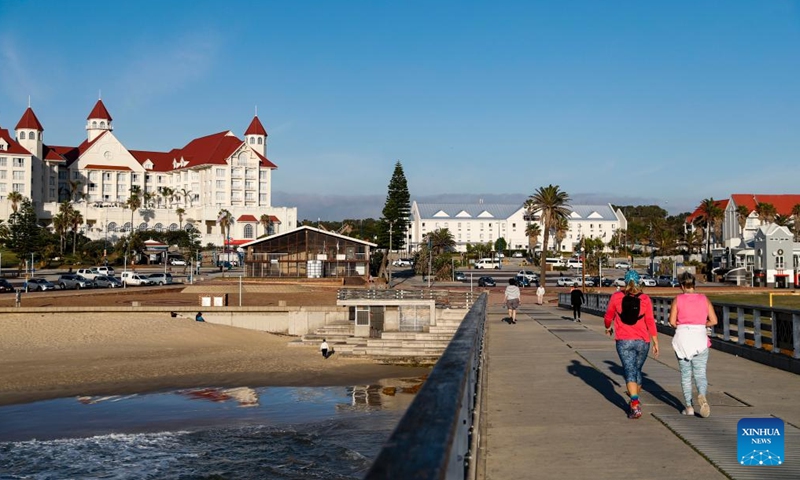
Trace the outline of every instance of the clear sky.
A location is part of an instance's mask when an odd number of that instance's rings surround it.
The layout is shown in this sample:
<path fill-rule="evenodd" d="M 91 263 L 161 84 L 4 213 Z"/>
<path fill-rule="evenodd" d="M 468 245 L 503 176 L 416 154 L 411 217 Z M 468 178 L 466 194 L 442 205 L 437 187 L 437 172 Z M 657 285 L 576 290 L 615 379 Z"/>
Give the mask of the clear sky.
<path fill-rule="evenodd" d="M 275 163 L 273 204 L 299 207 L 299 218 L 379 217 L 396 160 L 402 161 L 412 198 L 421 201 L 522 201 L 542 185 L 557 184 L 578 202 L 657 203 L 674 213 L 692 210 L 704 197 L 726 198 L 733 193 L 799 193 L 797 168 L 800 158 L 800 1 L 481 1 L 387 1 L 71 2 L 0 0 L 0 126 L 13 129 L 30 99 L 49 144 L 77 145 L 85 138 L 84 121 L 100 92 L 114 120 L 115 134 L 129 149 L 164 150 L 182 147 L 193 138 L 229 129 L 241 137 L 256 108 L 269 136 L 268 157 Z"/>

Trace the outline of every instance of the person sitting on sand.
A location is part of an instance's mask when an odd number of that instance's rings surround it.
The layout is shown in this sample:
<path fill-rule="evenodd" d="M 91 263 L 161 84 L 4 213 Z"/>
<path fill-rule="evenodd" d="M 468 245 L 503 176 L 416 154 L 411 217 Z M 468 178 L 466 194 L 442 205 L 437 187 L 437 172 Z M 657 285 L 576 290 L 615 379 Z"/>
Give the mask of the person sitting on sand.
<path fill-rule="evenodd" d="M 202 315 L 202 312 L 198 312 L 195 318 L 196 321 L 199 322 L 205 322 L 205 321 Z"/>

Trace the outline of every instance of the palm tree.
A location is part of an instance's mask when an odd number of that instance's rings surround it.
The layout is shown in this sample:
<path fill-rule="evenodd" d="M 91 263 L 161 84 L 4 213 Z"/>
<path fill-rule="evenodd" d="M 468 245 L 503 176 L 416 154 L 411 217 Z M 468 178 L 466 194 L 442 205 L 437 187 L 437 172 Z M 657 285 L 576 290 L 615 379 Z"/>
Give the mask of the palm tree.
<path fill-rule="evenodd" d="M 191 206 L 191 191 L 185 188 L 180 189 L 180 193 L 183 199 L 184 205 L 185 208 L 186 206 L 187 199 L 189 202 L 189 206 Z"/>
<path fill-rule="evenodd" d="M 770 203 L 766 203 L 758 202 L 755 207 L 755 211 L 762 225 L 765 223 L 772 223 L 777 215 L 777 211 L 774 205 Z"/>
<path fill-rule="evenodd" d="M 79 199 L 77 195 L 80 193 L 80 189 L 82 184 L 79 180 L 71 180 L 67 183 L 69 184 L 69 189 L 70 199 L 76 201 Z"/>
<path fill-rule="evenodd" d="M 131 230 L 130 234 L 132 235 L 134 228 L 134 214 L 140 207 L 141 209 L 143 203 L 141 195 L 141 187 L 137 185 L 133 185 L 130 190 L 130 195 L 123 207 L 131 209 Z"/>
<path fill-rule="evenodd" d="M 723 217 L 724 213 L 716 201 L 712 198 L 703 199 L 699 207 L 700 213 L 706 226 L 706 255 L 709 260 L 711 257 L 710 251 L 711 243 L 711 236 L 712 230 L 716 236 L 716 231 L 715 227 L 719 220 Z"/>
<path fill-rule="evenodd" d="M 791 214 L 793 218 L 794 241 L 798 241 L 800 237 L 800 204 L 796 204 L 792 207 Z"/>
<path fill-rule="evenodd" d="M 83 215 L 77 210 L 72 209 L 68 218 L 68 222 L 72 229 L 73 233 L 73 248 L 72 254 L 75 255 L 76 251 L 77 237 L 78 227 L 83 223 L 84 219 Z"/>
<path fill-rule="evenodd" d="M 566 218 L 560 218 L 554 226 L 553 231 L 558 253 L 562 251 L 562 244 L 569 230 L 569 224 Z"/>
<path fill-rule="evenodd" d="M 170 204 L 174 201 L 175 190 L 169 187 L 161 187 L 161 194 L 164 200 L 166 208 L 170 208 Z"/>
<path fill-rule="evenodd" d="M 792 221 L 792 217 L 787 215 L 777 214 L 774 219 L 774 223 L 777 225 L 787 227 L 791 225 Z"/>
<path fill-rule="evenodd" d="M 7 199 L 11 202 L 12 209 L 15 214 L 18 210 L 19 205 L 25 197 L 21 193 L 16 191 L 11 191 L 8 195 Z"/>
<path fill-rule="evenodd" d="M 568 206 L 569 198 L 568 194 L 560 190 L 559 186 L 550 184 L 546 187 L 540 187 L 534 194 L 529 197 L 530 210 L 535 210 L 539 212 L 543 227 L 543 251 L 540 260 L 540 279 L 546 279 L 546 251 L 548 244 L 550 231 L 557 223 L 561 219 L 566 220 L 569 210 Z"/>
<path fill-rule="evenodd" d="M 223 235 L 223 239 L 224 249 L 227 254 L 227 241 L 230 236 L 230 229 L 232 225 L 233 221 L 233 216 L 230 211 L 226 209 L 222 209 L 218 214 L 218 222 L 221 228 Z"/>
<path fill-rule="evenodd" d="M 742 247 L 744 247 L 744 231 L 746 226 L 747 220 L 750 214 L 750 210 L 747 206 L 743 205 L 739 205 L 736 209 L 736 213 L 737 221 L 739 225 L 740 229 L 740 233 L 742 241 Z M 800 205 L 797 206 L 800 207 Z"/>
<path fill-rule="evenodd" d="M 183 218 L 186 212 L 184 208 L 177 208 L 176 211 L 177 216 L 178 214 L 179 220 L 179 229 L 181 229 L 182 231 L 183 225 Z"/>
<path fill-rule="evenodd" d="M 259 222 L 264 228 L 265 235 L 270 235 L 271 218 L 271 216 L 267 214 L 262 214 L 259 219 Z"/>
<path fill-rule="evenodd" d="M 428 233 L 428 239 L 430 242 L 432 250 L 437 256 L 445 252 L 450 251 L 455 247 L 455 241 L 448 228 L 441 228 Z"/>
<path fill-rule="evenodd" d="M 541 234 L 541 228 L 538 223 L 534 222 L 527 225 L 525 233 L 527 235 L 529 243 L 529 250 L 532 256 L 534 252 L 538 239 Z"/>

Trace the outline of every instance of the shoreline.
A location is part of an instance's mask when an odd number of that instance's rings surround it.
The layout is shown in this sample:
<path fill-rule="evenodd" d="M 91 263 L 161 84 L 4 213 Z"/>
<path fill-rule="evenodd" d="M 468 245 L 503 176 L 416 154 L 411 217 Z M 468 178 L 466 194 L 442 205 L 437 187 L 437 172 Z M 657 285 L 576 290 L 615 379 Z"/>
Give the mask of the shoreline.
<path fill-rule="evenodd" d="M 124 313 L 67 315 L 55 312 L 51 314 L 7 314 L 0 321 L 0 335 L 3 345 L 0 355 L 0 406 L 77 396 L 133 394 L 206 387 L 341 386 L 379 384 L 381 380 L 420 377 L 430 372 L 429 368 L 381 365 L 366 359 L 347 359 L 334 356 L 325 360 L 314 347 L 289 347 L 287 336 L 198 322 L 156 314 L 136 318 Z"/>

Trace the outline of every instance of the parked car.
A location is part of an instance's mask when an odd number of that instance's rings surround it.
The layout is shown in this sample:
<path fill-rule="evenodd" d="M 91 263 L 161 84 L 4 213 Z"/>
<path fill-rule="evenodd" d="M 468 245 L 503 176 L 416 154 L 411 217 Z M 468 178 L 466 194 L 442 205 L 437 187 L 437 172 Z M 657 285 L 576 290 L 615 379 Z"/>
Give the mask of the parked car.
<path fill-rule="evenodd" d="M 624 287 L 626 286 L 624 277 L 621 277 L 614 280 L 613 285 L 616 286 L 620 287 Z"/>
<path fill-rule="evenodd" d="M 568 259 L 567 262 L 566 266 L 569 268 L 577 268 L 579 269 L 583 267 L 583 264 L 581 260 L 577 259 Z"/>
<path fill-rule="evenodd" d="M 23 287 L 25 290 L 30 292 L 37 291 L 55 290 L 55 285 L 49 281 L 43 278 L 30 278 L 24 282 Z"/>
<path fill-rule="evenodd" d="M 478 286 L 481 287 L 493 287 L 497 286 L 495 280 L 491 277 L 487 276 L 483 276 L 478 279 Z"/>
<path fill-rule="evenodd" d="M 499 259 L 493 258 L 495 259 L 489 258 L 484 258 L 477 260 L 474 264 L 475 269 L 488 269 L 486 268 L 500 269 L 501 265 Z"/>
<path fill-rule="evenodd" d="M 80 289 L 91 288 L 95 286 L 95 282 L 77 274 L 62 274 L 56 282 L 60 289 L 64 290 L 69 289 Z"/>
<path fill-rule="evenodd" d="M 656 279 L 657 286 L 660 286 L 667 287 L 671 286 L 673 279 L 671 275 L 659 275 Z"/>
<path fill-rule="evenodd" d="M 525 276 L 521 275 L 517 275 L 515 278 L 518 287 L 530 287 L 531 285 L 531 281 Z"/>
<path fill-rule="evenodd" d="M 522 252 L 516 251 L 518 252 L 514 252 L 512 255 L 513 258 L 523 258 L 524 255 L 523 252 Z"/>
<path fill-rule="evenodd" d="M 94 278 L 96 288 L 118 288 L 123 286 L 121 281 L 115 277 L 106 275 L 102 275 Z"/>
<path fill-rule="evenodd" d="M 15 288 L 6 279 L 2 278 L 0 278 L 0 292 L 11 292 L 15 291 Z"/>
<path fill-rule="evenodd" d="M 394 261 L 393 261 L 392 265 L 398 267 L 409 267 L 413 266 L 413 261 L 410 259 L 398 259 Z"/>
<path fill-rule="evenodd" d="M 456 281 L 460 281 L 462 282 L 467 280 L 467 278 L 466 274 L 462 271 L 456 271 L 455 273 L 454 280 Z"/>
<path fill-rule="evenodd" d="M 171 284 L 173 283 L 173 279 L 172 274 L 168 273 L 159 272 L 159 273 L 151 274 L 146 277 L 152 282 L 152 284 L 160 285 Z"/>
<path fill-rule="evenodd" d="M 97 276 L 102 275 L 99 271 L 97 266 L 92 268 L 86 268 L 77 270 L 76 274 L 81 276 L 87 279 L 93 279 Z"/>
<path fill-rule="evenodd" d="M 562 287 L 567 286 L 573 286 L 575 283 L 574 279 L 570 277 L 559 277 L 557 281 L 557 285 Z"/>
<path fill-rule="evenodd" d="M 95 270 L 96 268 L 97 273 L 101 275 L 112 276 L 112 278 L 115 274 L 115 270 L 112 268 L 114 267 L 104 266 L 97 266 L 99 267 L 94 267 L 93 270 Z"/>
<path fill-rule="evenodd" d="M 614 279 L 609 277 L 604 277 L 601 282 L 601 286 L 606 287 L 608 287 L 614 285 Z"/>
<path fill-rule="evenodd" d="M 130 285 L 131 286 L 144 286 L 153 284 L 151 280 L 144 276 L 131 271 L 127 271 L 122 273 L 121 277 L 121 281 L 124 286 Z"/>
<path fill-rule="evenodd" d="M 517 276 L 523 276 L 527 278 L 529 282 L 538 282 L 539 276 L 534 272 L 530 270 L 520 270 L 517 274 Z"/>
<path fill-rule="evenodd" d="M 187 264 L 186 260 L 180 257 L 170 257 L 169 260 L 169 264 L 175 266 L 186 266 Z"/>
<path fill-rule="evenodd" d="M 628 269 L 631 267 L 630 263 L 625 261 L 623 261 L 615 263 L 614 268 L 619 269 Z"/>
<path fill-rule="evenodd" d="M 648 275 L 642 275 L 641 278 L 641 284 L 645 286 L 652 287 L 657 286 L 657 283 L 655 279 Z"/>

